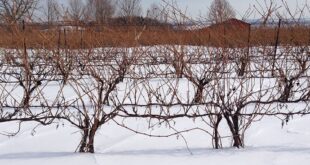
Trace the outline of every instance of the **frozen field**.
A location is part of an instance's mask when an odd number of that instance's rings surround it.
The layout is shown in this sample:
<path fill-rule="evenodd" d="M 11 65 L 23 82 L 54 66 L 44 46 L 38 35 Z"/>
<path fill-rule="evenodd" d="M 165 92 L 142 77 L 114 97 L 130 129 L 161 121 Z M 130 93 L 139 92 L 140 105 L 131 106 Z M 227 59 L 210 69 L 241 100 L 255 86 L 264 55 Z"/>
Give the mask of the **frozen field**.
<path fill-rule="evenodd" d="M 59 53 L 35 51 L 30 55 L 12 50 L 6 50 L 0 66 L 0 145 L 0 165 L 20 165 L 24 164 L 39 165 L 65 165 L 69 164 L 82 165 L 122 165 L 126 164 L 147 165 L 198 165 L 202 164 L 227 165 L 251 164 L 256 165 L 289 165 L 293 164 L 306 165 L 310 163 L 310 78 L 310 64 L 309 47 L 293 47 L 280 48 L 276 58 L 269 54 L 274 51 L 272 47 L 254 47 L 249 50 L 236 48 L 224 50 L 220 48 L 169 46 L 159 46 L 154 48 L 124 48 L 96 49 L 91 52 L 68 50 L 63 55 Z M 16 121 L 23 121 L 20 128 Z M 16 136 L 10 136 L 17 132 Z"/>
<path fill-rule="evenodd" d="M 86 154 L 74 153 L 74 150 L 79 142 L 79 132 L 67 124 L 60 126 L 56 130 L 56 125 L 48 126 L 47 127 L 39 126 L 35 133 L 31 130 L 35 125 L 30 123 L 26 124 L 18 135 L 11 138 L 0 136 L 1 141 L 0 146 L 0 164 L 7 165 L 23 165 L 27 164 L 36 165 L 65 165 L 69 164 L 82 165 L 95 165 L 99 164 L 112 165 L 134 164 L 167 165 L 175 164 L 182 165 L 186 165 L 190 164 L 197 165 L 207 164 L 222 165 L 238 165 L 243 164 L 264 165 L 268 164 L 277 165 L 290 165 L 292 164 L 305 165 L 309 164 L 310 158 L 310 117 L 303 117 L 292 120 L 281 129 L 281 122 L 275 118 L 266 118 L 262 121 L 253 125 L 247 132 L 248 136 L 246 142 L 246 147 L 241 149 L 231 148 L 227 148 L 215 150 L 208 146 L 211 137 L 200 131 L 195 131 L 183 134 L 187 141 L 189 150 L 187 148 L 183 140 L 174 136 L 169 138 L 152 138 L 136 134 L 124 129 L 120 128 L 111 122 L 103 127 L 97 135 L 95 144 L 97 153 L 93 154 Z M 0 130 L 12 130 L 15 128 L 9 122 L 0 126 Z M 138 125 L 143 129 L 146 127 L 143 121 Z M 165 130 L 156 130 L 157 133 L 165 134 Z M 184 124 L 188 124 L 185 120 Z"/>

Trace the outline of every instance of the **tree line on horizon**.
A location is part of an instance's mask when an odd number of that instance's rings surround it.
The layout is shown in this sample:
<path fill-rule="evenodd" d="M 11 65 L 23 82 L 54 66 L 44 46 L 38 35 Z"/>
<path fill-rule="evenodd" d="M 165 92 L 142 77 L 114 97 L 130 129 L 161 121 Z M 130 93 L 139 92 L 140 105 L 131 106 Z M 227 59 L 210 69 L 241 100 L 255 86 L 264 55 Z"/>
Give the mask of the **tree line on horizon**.
<path fill-rule="evenodd" d="M 152 3 L 146 11 L 146 14 L 143 14 L 143 8 L 140 0 L 67 0 L 67 5 L 63 5 L 56 0 L 48 0 L 43 3 L 38 0 L 0 0 L 0 23 L 8 25 L 16 24 L 24 21 L 29 23 L 38 22 L 42 22 L 50 24 L 67 21 L 67 22 L 86 23 L 107 24 L 118 19 L 126 19 L 126 21 L 137 20 L 137 18 L 147 18 L 154 21 L 156 23 L 164 23 L 184 19 L 190 19 L 178 6 L 177 2 L 164 0 L 160 3 Z M 209 22 L 216 23 L 222 22 L 230 18 L 236 17 L 236 13 L 227 0 L 214 0 L 209 8 L 207 15 Z"/>

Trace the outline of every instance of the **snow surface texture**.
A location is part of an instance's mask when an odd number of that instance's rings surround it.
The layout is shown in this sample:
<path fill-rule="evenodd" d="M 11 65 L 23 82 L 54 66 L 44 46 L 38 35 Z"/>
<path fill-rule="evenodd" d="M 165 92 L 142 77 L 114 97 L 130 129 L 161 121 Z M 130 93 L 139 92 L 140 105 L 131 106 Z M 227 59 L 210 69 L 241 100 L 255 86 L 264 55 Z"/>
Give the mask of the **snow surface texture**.
<path fill-rule="evenodd" d="M 241 149 L 231 148 L 226 148 L 218 150 L 212 149 L 211 142 L 211 137 L 206 133 L 198 130 L 185 133 L 182 134 L 186 141 L 182 138 L 175 136 L 167 138 L 153 138 L 136 134 L 125 129 L 121 128 L 111 121 L 107 124 L 103 125 L 96 134 L 95 143 L 95 148 L 96 154 L 82 154 L 74 152 L 78 145 L 81 137 L 79 130 L 67 123 L 54 124 L 47 126 L 39 126 L 35 123 L 23 123 L 22 128 L 15 137 L 0 136 L 0 165 L 5 164 L 14 165 L 23 164 L 39 165 L 44 164 L 59 165 L 66 164 L 85 165 L 102 164 L 106 165 L 113 164 L 117 165 L 136 164 L 156 164 L 167 165 L 176 164 L 181 165 L 194 164 L 216 164 L 220 165 L 261 164 L 273 164 L 277 165 L 294 164 L 309 164 L 310 160 L 310 129 L 308 126 L 310 123 L 310 116 L 305 116 L 301 118 L 296 117 L 282 127 L 282 122 L 275 117 L 266 117 L 262 120 L 253 124 L 246 133 L 245 143 L 246 147 Z M 160 135 L 170 134 L 171 130 L 161 128 L 149 130 L 146 122 L 141 119 L 135 119 L 125 124 L 135 130 Z M 18 129 L 16 123 L 2 123 L 0 126 L 1 133 L 10 132 Z M 185 119 L 178 119 L 177 126 L 180 129 L 192 128 L 193 123 Z M 228 129 L 223 127 L 220 132 L 222 137 L 230 136 Z M 66 89 L 64 94 L 67 99 L 72 99 L 72 91 Z M 230 146 L 230 137 L 223 140 L 224 146 Z M 20 94 L 20 89 L 16 88 L 13 92 L 14 96 Z M 196 121 L 194 124 L 202 128 L 208 127 Z M 194 69 L 197 74 L 204 70 L 202 65 L 202 69 Z M 269 84 L 274 84 L 272 79 L 268 79 Z M 53 98 L 51 92 L 47 92 L 49 97 Z M 184 86 L 184 82 L 179 83 Z M 255 63 L 255 65 L 264 65 Z"/>
<path fill-rule="evenodd" d="M 95 144 L 96 154 L 85 154 L 75 153 L 74 150 L 79 143 L 80 137 L 78 130 L 66 123 L 58 125 L 40 126 L 33 131 L 36 123 L 25 123 L 17 136 L 13 137 L 0 136 L 0 165 L 23 165 L 27 164 L 36 165 L 65 165 L 69 164 L 80 165 L 94 165 L 98 164 L 109 165 L 139 164 L 158 165 L 171 165 L 175 164 L 182 165 L 198 165 L 203 164 L 226 165 L 238 165 L 242 164 L 261 165 L 269 164 L 278 165 L 289 165 L 293 164 L 306 165 L 310 163 L 310 126 L 310 116 L 291 119 L 288 124 L 281 128 L 281 122 L 275 118 L 265 117 L 262 121 L 254 123 L 247 132 L 246 147 L 242 149 L 230 148 L 226 148 L 218 150 L 213 149 L 209 146 L 211 138 L 206 133 L 199 131 L 194 131 L 183 134 L 187 141 L 189 149 L 187 149 L 184 140 L 175 136 L 167 138 L 153 138 L 139 135 L 119 127 L 111 122 L 103 126 L 97 135 Z M 16 124 L 8 123 L 0 124 L 0 130 L 12 130 L 16 129 Z M 142 122 L 134 121 L 133 125 L 138 126 L 142 129 L 147 129 L 146 123 Z M 167 130 L 158 129 L 156 133 L 165 134 Z M 183 118 L 183 125 L 188 123 Z"/>

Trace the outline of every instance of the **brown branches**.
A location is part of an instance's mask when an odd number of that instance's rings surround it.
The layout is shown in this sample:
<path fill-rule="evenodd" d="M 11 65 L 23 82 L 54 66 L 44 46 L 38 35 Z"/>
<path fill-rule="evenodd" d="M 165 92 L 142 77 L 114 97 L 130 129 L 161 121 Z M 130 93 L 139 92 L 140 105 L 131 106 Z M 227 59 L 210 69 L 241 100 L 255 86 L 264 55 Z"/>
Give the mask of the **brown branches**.
<path fill-rule="evenodd" d="M 62 29 L 58 27 L 54 30 L 33 30 L 34 33 L 38 32 L 44 42 L 43 46 L 32 42 L 26 27 L 21 33 L 17 28 L 15 34 L 16 44 L 9 45 L 15 49 L 1 49 L 0 76 L 0 122 L 20 121 L 22 122 L 35 121 L 43 125 L 50 124 L 55 121 L 64 120 L 79 129 L 82 135 L 78 151 L 94 153 L 95 149 L 94 145 L 97 131 L 105 124 L 114 120 L 118 125 L 140 134 L 159 137 L 165 137 L 182 134 L 194 130 L 200 130 L 206 132 L 212 139 L 212 146 L 217 149 L 224 147 L 222 141 L 230 139 L 233 147 L 244 147 L 245 133 L 252 123 L 257 121 L 266 116 L 281 116 L 304 115 L 310 114 L 309 105 L 310 94 L 309 69 L 309 46 L 300 40 L 283 42 L 279 32 L 277 48 L 272 47 L 274 40 L 274 28 L 263 27 L 250 29 L 247 25 L 242 24 L 242 29 L 246 29 L 246 38 L 240 33 L 241 38 L 234 38 L 240 34 L 231 35 L 236 31 L 225 29 L 238 21 L 234 20 L 227 23 L 218 25 L 218 35 L 214 29 L 206 32 L 187 31 L 179 27 L 175 29 L 170 26 L 159 29 L 153 29 L 145 25 L 141 27 L 117 27 L 101 25 L 69 29 Z M 156 135 L 139 131 L 124 123 L 118 122 L 133 118 L 146 121 L 150 129 L 157 127 L 164 127 L 173 130 L 172 134 Z M 267 11 L 261 13 L 265 24 L 278 7 L 272 3 L 269 6 L 266 0 Z M 209 40 L 201 45 L 192 46 L 187 37 L 194 35 L 203 41 L 204 34 L 209 34 Z M 191 120 L 192 126 L 177 128 L 180 120 Z M 260 34 L 268 35 L 268 31 L 272 39 L 259 39 Z M 152 37 L 159 37 L 158 41 L 150 41 Z M 281 26 L 278 30 L 289 30 Z M 202 122 L 203 126 L 196 126 Z"/>

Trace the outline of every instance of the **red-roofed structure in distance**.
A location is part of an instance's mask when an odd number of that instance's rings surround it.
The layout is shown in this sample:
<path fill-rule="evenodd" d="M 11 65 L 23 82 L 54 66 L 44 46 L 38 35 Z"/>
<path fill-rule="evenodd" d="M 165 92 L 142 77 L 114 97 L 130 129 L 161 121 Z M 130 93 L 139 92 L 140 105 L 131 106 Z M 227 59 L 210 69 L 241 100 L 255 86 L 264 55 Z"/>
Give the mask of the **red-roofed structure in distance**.
<path fill-rule="evenodd" d="M 216 45 L 221 45 L 225 44 L 226 45 L 230 45 L 230 42 L 235 43 L 237 43 L 237 45 L 243 45 L 248 43 L 248 40 L 250 33 L 251 24 L 248 23 L 244 21 L 236 19 L 237 18 L 232 18 L 220 23 L 214 24 L 200 29 L 195 30 L 199 32 L 199 36 L 201 37 L 201 35 L 206 36 L 205 41 L 205 42 Z"/>

